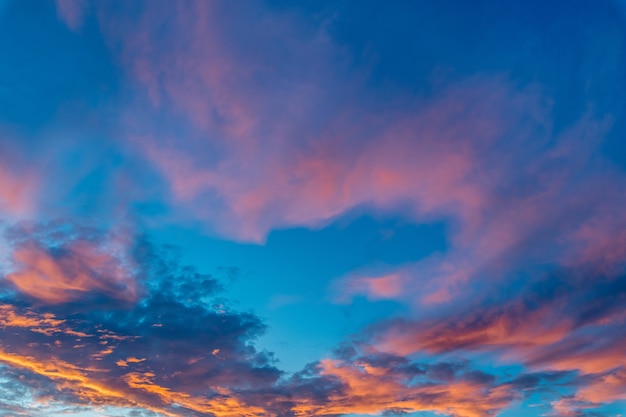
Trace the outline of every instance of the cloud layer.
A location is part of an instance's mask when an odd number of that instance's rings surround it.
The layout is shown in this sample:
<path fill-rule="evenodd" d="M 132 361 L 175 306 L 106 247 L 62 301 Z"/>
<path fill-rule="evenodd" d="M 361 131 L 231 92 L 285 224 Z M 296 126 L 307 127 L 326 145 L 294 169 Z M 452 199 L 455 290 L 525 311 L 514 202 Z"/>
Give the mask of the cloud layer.
<path fill-rule="evenodd" d="M 0 411 L 8 416 L 53 416 L 70 413 L 141 416 L 290 417 L 431 413 L 462 417 L 494 416 L 503 412 L 555 416 L 615 416 L 626 400 L 626 313 L 626 174 L 624 106 L 626 51 L 623 6 L 619 1 L 580 2 L 564 7 L 533 0 L 513 5 L 498 1 L 376 4 L 200 1 L 56 1 L 35 10 L 24 1 L 0 5 L 0 75 L 7 92 L 0 93 Z M 342 336 L 344 342 L 295 373 L 284 372 L 274 354 L 258 346 L 272 319 L 234 306 L 222 292 L 226 284 L 155 239 L 178 227 L 232 246 L 262 248 L 274 234 L 301 227 L 311 234 L 353 216 L 384 216 L 413 225 L 443 224 L 445 247 L 403 256 L 401 262 L 362 260 L 338 276 L 319 276 L 311 286 L 329 286 L 329 300 L 314 300 L 321 309 L 366 305 L 374 317 L 365 328 Z M 312 301 L 280 286 L 271 301 L 275 312 Z M 299 331 L 333 332 L 322 310 L 314 318 L 295 315 Z M 298 251 L 310 251 L 320 264 L 323 251 L 289 240 L 281 262 L 297 262 Z M 392 318 L 377 308 L 385 303 L 401 306 Z M 347 257 L 347 248 L 331 243 L 332 249 Z"/>

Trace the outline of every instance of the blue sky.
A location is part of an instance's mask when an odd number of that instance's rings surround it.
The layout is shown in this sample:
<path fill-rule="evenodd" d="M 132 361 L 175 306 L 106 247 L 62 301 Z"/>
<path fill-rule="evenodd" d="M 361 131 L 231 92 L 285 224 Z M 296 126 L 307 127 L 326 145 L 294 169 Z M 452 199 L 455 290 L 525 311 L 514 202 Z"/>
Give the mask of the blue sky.
<path fill-rule="evenodd" d="M 625 299 L 626 295 L 626 117 L 626 5 L 620 0 L 556 2 L 536 1 L 235 1 L 0 0 L 0 414 L 8 416 L 134 416 L 289 417 L 391 415 L 617 417 L 626 411 Z"/>

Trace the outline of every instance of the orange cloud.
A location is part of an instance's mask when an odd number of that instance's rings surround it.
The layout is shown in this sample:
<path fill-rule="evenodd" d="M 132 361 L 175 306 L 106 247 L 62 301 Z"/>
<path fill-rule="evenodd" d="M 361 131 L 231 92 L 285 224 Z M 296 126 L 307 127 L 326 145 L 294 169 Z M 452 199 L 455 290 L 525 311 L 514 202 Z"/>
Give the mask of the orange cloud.
<path fill-rule="evenodd" d="M 80 368 L 68 363 L 57 360 L 53 362 L 44 362 L 28 356 L 24 356 L 7 352 L 0 346 L 0 361 L 12 366 L 28 370 L 32 372 L 49 378 L 58 383 L 60 387 L 69 388 L 73 390 L 78 396 L 92 401 L 97 404 L 107 402 L 115 405 L 130 406 L 136 406 L 136 403 L 128 399 L 128 396 L 124 393 L 100 383 L 86 375 Z"/>
<path fill-rule="evenodd" d="M 611 274 L 597 276 L 597 267 L 593 266 L 581 270 L 556 273 L 533 283 L 511 300 L 487 307 L 457 312 L 446 319 L 416 321 L 399 321 L 378 327 L 374 334 L 378 349 L 403 355 L 461 352 L 468 355 L 475 351 L 493 352 L 500 361 L 522 364 L 532 372 L 568 372 L 575 375 L 577 390 L 570 398 L 553 402 L 554 411 L 566 415 L 579 415 L 577 410 L 596 407 L 600 404 L 623 400 L 626 386 L 623 324 L 626 317 L 623 310 L 623 298 L 626 282 L 623 275 L 615 276 Z"/>
<path fill-rule="evenodd" d="M 49 313 L 38 315 L 29 311 L 22 313 L 18 312 L 12 305 L 4 304 L 0 304 L 0 327 L 4 328 L 13 327 L 24 328 L 36 333 L 40 333 L 49 336 L 60 333 L 78 338 L 91 337 L 94 336 L 77 330 L 72 329 L 65 320 L 59 320 L 54 315 Z"/>
<path fill-rule="evenodd" d="M 79 399 L 95 405 L 103 405 L 142 408 L 173 417 L 185 416 L 185 411 L 172 411 L 165 407 L 173 405 L 202 413 L 212 414 L 218 417 L 233 417 L 237 416 L 260 417 L 275 415 L 257 407 L 247 406 L 227 390 L 216 387 L 220 394 L 215 398 L 199 398 L 183 392 L 177 392 L 169 388 L 158 385 L 153 381 L 154 373 L 148 372 L 141 373 L 133 372 L 126 373 L 123 377 L 124 385 L 105 377 L 110 370 L 103 368 L 84 368 L 53 357 L 45 360 L 8 352 L 0 345 L 0 361 L 10 366 L 26 370 L 51 379 L 59 389 L 71 393 Z M 118 361 L 119 367 L 128 362 L 139 363 L 144 359 L 128 358 L 128 361 Z M 144 398 L 145 393 L 156 395 L 159 401 L 150 401 Z"/>
<path fill-rule="evenodd" d="M 154 405 L 137 398 L 133 391 L 140 391 L 157 395 L 164 405 L 178 405 L 190 410 L 214 415 L 218 417 L 257 417 L 274 415 L 258 407 L 247 406 L 235 398 L 226 390 L 221 390 L 219 398 L 213 399 L 206 399 L 193 397 L 186 393 L 176 392 L 152 382 L 153 374 L 148 372 L 143 374 L 131 372 L 124 376 L 127 388 L 115 387 L 87 375 L 89 373 L 107 372 L 103 370 L 85 370 L 65 362 L 57 360 L 53 362 L 42 362 L 33 358 L 5 352 L 0 347 L 0 362 L 16 367 L 24 369 L 49 378 L 54 381 L 60 389 L 70 390 L 76 396 L 93 404 L 103 404 L 124 407 L 138 407 L 174 417 L 185 415 L 184 411 L 176 412 L 169 411 L 162 406 Z"/>
<path fill-rule="evenodd" d="M 505 311 L 497 310 L 470 314 L 453 321 L 425 322 L 418 325 L 402 324 L 390 327 L 380 339 L 379 346 L 383 350 L 405 355 L 421 351 L 439 353 L 461 349 L 485 349 L 510 348 L 517 354 L 523 355 L 525 350 L 557 342 L 569 335 L 573 328 L 573 323 L 565 317 L 555 321 L 553 317 L 553 306 L 548 306 L 529 312 L 523 304 L 511 306 Z"/>
<path fill-rule="evenodd" d="M 608 403 L 621 400 L 626 400 L 626 367 L 622 366 L 621 368 L 603 375 L 600 375 L 578 391 L 576 398 L 582 401 L 586 401 L 594 403 Z M 623 364 L 625 358 L 621 358 Z"/>
<path fill-rule="evenodd" d="M 580 409 L 590 408 L 594 408 L 600 404 L 604 404 L 626 400 L 626 368 L 623 366 L 608 373 L 602 374 L 597 374 L 587 380 L 584 386 L 582 386 L 574 396 L 557 400 L 552 403 L 553 408 L 558 416 L 581 416 Z"/>
<path fill-rule="evenodd" d="M 311 401 L 300 403 L 293 408 L 295 414 L 301 416 L 324 415 L 361 414 L 375 415 L 387 411 L 417 412 L 426 411 L 462 417 L 482 417 L 494 415 L 516 398 L 508 386 L 490 387 L 477 382 L 459 381 L 437 384 L 430 383 L 418 384 L 409 384 L 409 378 L 396 375 L 386 369 L 362 364 L 350 364 L 335 360 L 323 360 L 321 374 L 337 378 L 345 385 L 344 389 L 332 395 L 326 404 L 317 404 Z"/>
<path fill-rule="evenodd" d="M 275 390 L 251 402 L 255 395 L 224 387 L 208 378 L 205 387 L 199 391 L 194 384 L 186 387 L 204 393 L 200 395 L 176 388 L 175 378 L 184 381 L 185 373 L 207 372 L 205 365 L 195 365 L 182 373 L 174 368 L 172 374 L 164 369 L 158 356 L 140 357 L 129 355 L 120 356 L 141 339 L 117 334 L 96 325 L 95 336 L 84 339 L 82 344 L 76 346 L 74 339 L 85 333 L 69 328 L 81 322 L 57 320 L 53 315 L 28 311 L 20 313 L 12 306 L 0 305 L 0 321 L 3 325 L 33 330 L 40 328 L 45 339 L 38 338 L 36 343 L 20 343 L 9 348 L 10 341 L 0 344 L 0 362 L 51 379 L 59 392 L 64 392 L 66 404 L 85 404 L 141 408 L 172 417 L 182 417 L 191 410 L 201 414 L 214 415 L 218 417 L 269 417 L 281 415 L 288 410 L 299 416 L 360 413 L 374 414 L 386 411 L 430 411 L 464 417 L 490 416 L 516 398 L 509 386 L 494 386 L 488 381 L 461 377 L 444 383 L 414 382 L 411 376 L 387 367 L 357 360 L 353 363 L 335 360 L 323 360 L 315 377 L 338 380 L 344 388 L 327 392 L 331 396 L 322 402 L 309 393 L 291 394 L 299 386 L 290 384 L 262 385 Z M 61 334 L 69 338 L 70 343 L 56 337 Z"/>
<path fill-rule="evenodd" d="M 185 408 L 202 413 L 212 414 L 218 417 L 234 417 L 238 416 L 247 417 L 273 416 L 274 414 L 266 411 L 259 407 L 248 406 L 243 404 L 226 389 L 217 388 L 220 395 L 216 398 L 198 398 L 182 392 L 176 392 L 166 387 L 160 386 L 152 381 L 156 374 L 149 372 L 140 373 L 132 372 L 124 376 L 125 381 L 130 388 L 144 391 L 158 396 L 163 403 L 168 404 L 176 404 Z"/>
<path fill-rule="evenodd" d="M 31 313 L 25 315 L 18 313 L 12 305 L 6 304 L 0 304 L 0 326 L 5 327 L 21 327 L 40 330 L 50 330 L 51 332 L 58 331 L 60 325 L 66 321 L 57 319 L 51 314 L 39 316 Z"/>
<path fill-rule="evenodd" d="M 16 287 L 21 292 L 49 304 L 56 304 L 79 299 L 87 293 L 94 291 L 99 291 L 121 299 L 131 300 L 135 298 L 136 292 L 134 280 L 120 260 L 103 248 L 98 247 L 88 242 L 74 242 L 67 248 L 65 253 L 55 256 L 37 244 L 31 243 L 18 247 L 13 254 L 13 258 L 18 270 L 7 275 L 6 279 Z"/>

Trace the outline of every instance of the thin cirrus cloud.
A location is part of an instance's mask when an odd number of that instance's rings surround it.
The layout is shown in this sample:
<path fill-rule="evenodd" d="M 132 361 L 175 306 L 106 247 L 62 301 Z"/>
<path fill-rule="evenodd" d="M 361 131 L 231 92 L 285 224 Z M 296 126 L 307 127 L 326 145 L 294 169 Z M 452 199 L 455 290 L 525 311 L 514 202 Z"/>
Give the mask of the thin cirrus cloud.
<path fill-rule="evenodd" d="M 0 183 L 0 209 L 7 215 L 17 216 L 17 217 L 25 215 L 32 210 L 33 201 L 32 200 L 31 194 L 34 188 L 34 181 L 28 182 L 22 179 L 18 179 L 11 173 L 5 170 L 1 173 L 2 177 L 2 183 Z"/>
<path fill-rule="evenodd" d="M 2 152 L 0 167 L 0 212 L 5 219 L 11 219 L 15 220 L 19 219 L 28 218 L 33 215 L 37 206 L 37 194 L 40 187 L 40 178 L 38 174 L 38 170 L 34 167 L 30 167 L 15 146 L 8 146 L 9 141 L 3 136 L 0 140 L 0 149 Z"/>
<path fill-rule="evenodd" d="M 85 14 L 89 6 L 88 2 L 81 0 L 55 0 L 56 9 L 59 17 L 67 26 L 73 30 L 78 30 L 82 27 Z"/>
<path fill-rule="evenodd" d="M 532 92 L 515 94 L 504 80 L 472 80 L 444 91 L 441 98 L 425 105 L 411 104 L 415 111 L 397 111 L 379 116 L 378 109 L 361 108 L 350 97 L 356 90 L 345 74 L 337 73 L 322 63 L 348 60 L 330 42 L 323 30 L 298 27 L 298 23 L 265 13 L 261 19 L 251 21 L 245 35 L 261 39 L 263 54 L 242 47 L 241 40 L 229 37 L 224 21 L 232 20 L 234 11 L 222 4 L 181 3 L 167 22 L 174 30 L 166 35 L 157 31 L 165 17 L 159 9 L 142 10 L 137 24 L 107 18 L 107 10 L 100 12 L 104 33 L 116 47 L 122 64 L 144 89 L 152 106 L 179 114 L 195 127 L 184 144 L 172 134 L 153 131 L 129 117 L 129 129 L 137 132 L 132 142 L 165 175 L 177 205 L 212 224 L 223 234 L 246 240 L 262 241 L 272 228 L 294 225 L 316 225 L 357 206 L 370 203 L 384 208 L 411 200 L 420 212 L 453 211 L 453 206 L 480 205 L 480 190 L 465 179 L 474 166 L 475 153 L 518 124 L 527 107 L 540 107 Z M 271 51 L 268 45 L 291 34 L 283 56 Z M 294 69 L 303 60 L 309 63 L 306 71 Z M 208 212 L 201 209 L 206 201 L 213 209 Z M 322 110 L 320 104 L 330 104 L 331 109 Z M 461 143 L 468 136 L 475 144 Z"/>
<path fill-rule="evenodd" d="M 262 18 L 252 19 L 247 13 L 234 21 L 234 10 L 223 4 L 179 4 L 168 20 L 160 9 L 141 8 L 137 25 L 111 18 L 106 8 L 98 13 L 104 33 L 119 54 L 119 60 L 147 97 L 141 106 L 175 114 L 193 126 L 186 141 L 181 141 L 173 130 L 155 131 L 129 116 L 132 146 L 152 164 L 168 183 L 174 207 L 182 218 L 201 219 L 216 233 L 242 240 L 263 241 L 271 230 L 292 226 L 316 227 L 363 205 L 382 212 L 409 207 L 409 216 L 419 221 L 451 219 L 454 227 L 448 253 L 395 271 L 406 291 L 394 291 L 428 304 L 450 302 L 477 275 L 500 276 L 522 265 L 568 261 L 593 252 L 596 242 L 589 233 L 574 233 L 576 226 L 592 220 L 617 226 L 624 221 L 618 210 L 608 213 L 607 207 L 620 207 L 623 174 L 601 155 L 601 144 L 612 124 L 611 117 L 587 111 L 564 127 L 554 126 L 552 100 L 537 86 L 518 87 L 504 75 L 479 76 L 450 83 L 428 102 L 403 97 L 390 102 L 387 112 L 358 102 L 363 74 L 348 71 L 350 56 L 334 44 L 325 29 L 299 24 L 297 14 L 274 15 L 260 10 Z M 390 298 L 390 293 L 358 284 L 363 278 L 356 277 L 357 283 L 346 283 L 342 300 L 361 289 L 374 298 Z M 249 23 L 241 38 L 231 36 L 232 27 L 223 22 Z M 280 55 L 269 44 L 285 37 L 290 38 Z M 246 36 L 261 40 L 256 51 L 245 47 Z M 558 244 L 544 249 L 542 243 L 548 235 L 557 237 Z M 611 240 L 619 227 L 610 227 L 600 239 Z M 420 276 L 419 296 L 410 281 Z M 307 61 L 306 70 L 294 71 L 294 67 Z M 160 33 L 160 24 L 167 24 L 172 30 Z M 577 188 L 596 196 L 578 196 Z"/>

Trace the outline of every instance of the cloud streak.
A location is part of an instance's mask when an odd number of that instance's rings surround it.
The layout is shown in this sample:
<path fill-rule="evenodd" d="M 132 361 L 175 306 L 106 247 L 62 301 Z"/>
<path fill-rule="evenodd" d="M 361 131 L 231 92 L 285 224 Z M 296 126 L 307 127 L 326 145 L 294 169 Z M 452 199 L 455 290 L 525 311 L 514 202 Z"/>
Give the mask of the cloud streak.
<path fill-rule="evenodd" d="M 626 336 L 623 331 L 624 315 L 622 307 L 625 288 L 624 275 L 614 276 L 596 275 L 597 267 L 584 270 L 567 270 L 550 274 L 527 285 L 513 298 L 485 306 L 478 306 L 466 311 L 457 311 L 452 315 L 424 321 L 399 321 L 382 325 L 374 330 L 375 338 L 380 349 L 404 355 L 426 352 L 433 354 L 448 354 L 454 352 L 494 352 L 502 363 L 522 363 L 533 371 L 571 371 L 579 373 L 579 390 L 573 398 L 581 404 L 583 408 L 623 400 L 625 356 L 619 347 Z"/>

